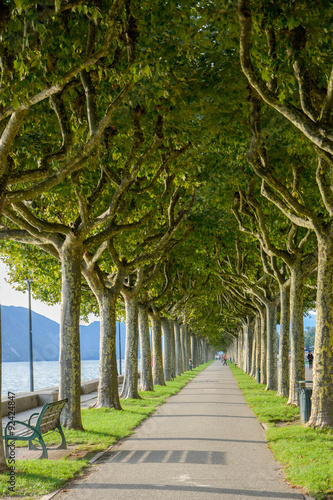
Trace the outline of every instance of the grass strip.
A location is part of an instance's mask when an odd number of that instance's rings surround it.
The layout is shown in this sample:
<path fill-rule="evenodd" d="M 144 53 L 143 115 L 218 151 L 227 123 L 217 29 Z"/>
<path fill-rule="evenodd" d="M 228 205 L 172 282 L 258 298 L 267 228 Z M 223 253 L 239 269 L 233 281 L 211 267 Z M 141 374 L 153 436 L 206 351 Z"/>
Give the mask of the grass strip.
<path fill-rule="evenodd" d="M 260 384 L 233 364 L 229 363 L 229 365 L 246 401 L 257 417 L 259 421 L 267 425 L 266 436 L 268 444 L 274 455 L 284 468 L 286 479 L 290 485 L 300 488 L 305 493 L 319 500 L 333 499 L 333 433 L 332 429 L 323 430 L 310 428 L 300 424 L 299 408 L 287 405 L 287 399 L 283 397 L 276 397 L 276 391 L 266 391 L 264 386 Z"/>
<path fill-rule="evenodd" d="M 130 435 L 137 426 L 157 409 L 170 396 L 175 394 L 199 373 L 211 363 L 205 363 L 191 371 L 187 371 L 170 382 L 166 382 L 166 386 L 154 386 L 154 391 L 148 392 L 140 392 L 141 400 L 133 399 L 121 400 L 123 410 L 117 410 L 106 408 L 94 409 L 94 408 L 82 410 L 82 420 L 85 431 L 64 430 L 65 437 L 68 445 L 75 445 L 75 449 L 70 456 L 60 460 L 16 460 L 15 465 L 15 486 L 13 491 L 9 491 L 9 473 L 0 474 L 0 496 L 34 498 L 58 489 L 77 474 L 82 474 L 90 459 L 97 452 L 105 450 L 114 443 Z M 52 443 L 52 434 L 46 438 L 47 445 Z"/>

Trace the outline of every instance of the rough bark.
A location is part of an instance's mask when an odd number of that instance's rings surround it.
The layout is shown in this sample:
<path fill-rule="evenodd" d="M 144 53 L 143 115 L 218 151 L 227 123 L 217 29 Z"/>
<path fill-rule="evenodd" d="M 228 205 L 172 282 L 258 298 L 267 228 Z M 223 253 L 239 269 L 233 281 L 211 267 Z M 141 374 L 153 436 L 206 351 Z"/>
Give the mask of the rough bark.
<path fill-rule="evenodd" d="M 256 363 L 257 345 L 257 339 L 258 341 L 257 334 L 257 319 L 255 316 L 253 324 L 253 336 L 252 340 L 251 359 L 251 367 L 250 376 L 254 378 L 256 375 L 257 361 Z"/>
<path fill-rule="evenodd" d="M 149 329 L 148 308 L 141 304 L 139 306 L 139 326 L 140 346 L 141 368 L 140 387 L 142 391 L 154 391 L 153 383 L 153 379 L 151 361 L 151 355 L 150 334 Z"/>
<path fill-rule="evenodd" d="M 159 313 L 151 312 L 149 310 L 149 316 L 151 321 L 152 327 L 152 338 L 153 360 L 153 381 L 154 385 L 160 385 L 164 386 L 165 384 L 163 366 L 162 342 L 161 319 Z"/>
<path fill-rule="evenodd" d="M 140 399 L 138 392 L 138 315 L 138 298 L 137 293 L 127 292 L 128 293 L 122 292 L 125 301 L 126 319 L 126 332 L 125 355 L 125 361 L 123 385 L 120 397 L 124 399 L 131 398 Z"/>
<path fill-rule="evenodd" d="M 197 344 L 195 335 L 192 332 L 191 339 L 191 356 L 193 364 L 193 368 L 196 368 L 197 364 Z"/>
<path fill-rule="evenodd" d="M 242 327 L 239 331 L 238 338 L 238 351 L 237 355 L 238 361 L 238 365 L 243 371 L 244 369 L 244 338 L 243 329 Z"/>
<path fill-rule="evenodd" d="M 163 337 L 163 359 L 164 377 L 165 381 L 170 381 L 171 379 L 171 338 L 170 326 L 168 318 L 162 316 L 161 321 L 161 325 Z"/>
<path fill-rule="evenodd" d="M 280 325 L 279 348 L 278 382 L 278 390 L 277 395 L 287 397 L 289 396 L 289 340 L 290 318 L 290 284 L 280 285 Z"/>
<path fill-rule="evenodd" d="M 269 303 L 266 307 L 267 319 L 267 377 L 266 390 L 277 390 L 277 342 L 276 319 L 276 313 L 277 305 L 275 301 Z"/>
<path fill-rule="evenodd" d="M 237 358 L 236 360 L 237 352 L 237 338 L 234 338 L 232 344 L 230 351 L 230 355 L 229 357 L 232 363 L 237 363 Z M 229 353 L 229 350 L 228 351 Z"/>
<path fill-rule="evenodd" d="M 104 290 L 104 292 L 99 300 L 99 308 L 101 321 L 100 324 L 100 351 L 99 380 L 96 408 L 105 407 L 111 407 L 117 409 L 121 409 L 118 390 L 118 374 L 116 352 L 116 297 L 113 292 Z"/>
<path fill-rule="evenodd" d="M 317 300 L 317 312 L 313 375 L 312 411 L 308 425 L 315 427 L 323 428 L 326 426 L 333 427 L 333 306 L 333 241 L 331 231 L 329 231 L 327 237 L 318 239 L 319 243 L 318 279 Z"/>
<path fill-rule="evenodd" d="M 82 430 L 80 397 L 81 393 L 80 340 L 79 328 L 80 316 L 81 284 L 81 270 L 82 248 L 80 244 L 75 241 L 75 236 L 67 238 L 62 247 L 61 252 L 62 280 L 62 301 L 60 327 L 60 345 L 59 360 L 60 368 L 59 391 L 59 399 L 67 398 L 68 400 L 61 414 L 61 423 L 63 427 L 74 429 Z"/>
<path fill-rule="evenodd" d="M 96 407 L 109 407 L 117 409 L 121 409 L 118 390 L 118 373 L 116 353 L 116 302 L 120 292 L 120 289 L 125 277 L 125 270 L 119 270 L 114 284 L 111 288 L 107 288 L 104 283 L 101 274 L 99 270 L 95 268 L 95 264 L 89 261 L 85 255 L 85 261 L 82 268 L 83 274 L 95 296 L 98 302 L 101 321 L 100 322 L 100 352 L 99 357 L 100 361 L 99 370 L 99 381 Z"/>
<path fill-rule="evenodd" d="M 174 320 L 174 324 L 175 346 L 175 376 L 180 376 L 183 370 L 182 356 L 181 339 L 181 331 L 180 326 L 178 320 Z"/>
<path fill-rule="evenodd" d="M 296 265 L 291 268 L 290 302 L 290 349 L 291 353 L 290 366 L 289 391 L 289 397 L 288 404 L 294 405 L 298 405 L 298 397 L 296 389 L 298 388 L 298 381 L 304 380 L 305 376 L 304 353 L 304 338 L 303 315 L 303 280 L 302 270 L 299 265 Z"/>
<path fill-rule="evenodd" d="M 181 336 L 181 342 L 182 362 L 182 372 L 186 371 L 188 368 L 188 364 L 186 352 L 186 327 L 184 323 L 182 323 L 181 328 L 181 332 L 180 330 Z"/>
<path fill-rule="evenodd" d="M 190 342 L 188 328 L 186 324 L 185 323 L 184 330 L 184 337 L 185 357 L 184 364 L 185 370 L 186 372 L 189 368 L 189 359 L 191 358 L 190 349 Z"/>
<path fill-rule="evenodd" d="M 250 318 L 247 318 L 246 322 L 243 327 L 244 337 L 244 371 L 249 374 L 250 374 L 251 370 L 252 350 L 253 336 L 253 332 L 251 323 Z"/>
<path fill-rule="evenodd" d="M 175 349 L 175 342 L 174 325 L 173 320 L 169 319 L 170 340 L 170 353 L 171 373 L 171 379 L 173 380 L 175 376 L 175 362 L 176 358 Z"/>
<path fill-rule="evenodd" d="M 204 362 L 203 359 L 203 340 L 201 339 L 199 339 L 198 344 L 198 364 L 200 365 Z"/>
<path fill-rule="evenodd" d="M 255 355 L 255 376 L 257 380 L 257 375 L 260 371 L 261 355 L 261 344 L 260 339 L 261 329 L 261 325 L 260 314 L 256 314 L 255 329 L 255 335 L 256 343 L 255 341 L 256 346 Z"/>
<path fill-rule="evenodd" d="M 261 326 L 260 339 L 260 346 L 261 344 L 260 351 L 260 383 L 262 384 L 266 384 L 267 376 L 266 372 L 267 360 L 267 342 L 266 319 L 266 314 L 261 309 L 260 311 Z"/>

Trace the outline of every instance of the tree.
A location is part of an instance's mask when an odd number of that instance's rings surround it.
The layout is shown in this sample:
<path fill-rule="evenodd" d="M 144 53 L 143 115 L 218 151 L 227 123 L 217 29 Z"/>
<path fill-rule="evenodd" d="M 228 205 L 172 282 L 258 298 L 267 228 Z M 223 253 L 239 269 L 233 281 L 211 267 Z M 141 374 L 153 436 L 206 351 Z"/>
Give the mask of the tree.
<path fill-rule="evenodd" d="M 333 150 L 331 113 L 333 103 L 331 90 L 333 74 L 330 70 L 330 55 L 329 37 L 320 29 L 322 12 L 318 4 L 313 1 L 309 10 L 309 4 L 300 3 L 296 5 L 288 3 L 268 11 L 268 5 L 260 4 L 256 22 L 260 36 L 254 41 L 252 37 L 252 3 L 248 0 L 239 0 L 240 42 L 240 52 L 242 69 L 250 84 L 264 101 L 282 115 L 310 141 L 316 151 L 317 159 L 316 181 L 325 212 L 311 203 L 304 203 L 302 199 L 294 196 L 283 183 L 279 182 L 270 174 L 268 159 L 264 149 L 259 152 L 262 168 L 260 173 L 264 180 L 262 193 L 271 201 L 293 222 L 299 226 L 314 230 L 318 244 L 317 322 L 314 358 L 312 409 L 308 425 L 315 427 L 333 426 L 333 365 L 330 354 L 333 340 L 333 323 L 332 312 L 333 295 L 331 283 L 333 274 L 332 241 L 332 221 L 333 205 L 331 193 L 331 181 L 328 177 L 328 172 L 331 167 Z M 260 64 L 257 57 L 250 58 L 260 46 L 260 58 L 265 52 L 264 62 L 266 67 Z M 293 65 L 277 64 L 287 56 Z M 332 9 L 330 5 L 325 11 L 328 20 L 332 15 Z M 267 33 L 267 44 L 264 50 L 262 36 Z M 326 78 L 327 72 L 331 77 Z"/>
<path fill-rule="evenodd" d="M 289 392 L 289 405 L 298 403 L 297 391 L 298 381 L 304 379 L 305 374 L 304 370 L 303 307 L 304 283 L 306 278 L 317 266 L 317 248 L 312 250 L 309 246 L 312 234 L 309 230 L 299 237 L 299 228 L 292 224 L 287 233 L 286 248 L 282 248 L 281 237 L 277 245 L 273 243 L 274 239 L 274 223 L 269 230 L 263 207 L 254 193 L 254 180 L 252 180 L 246 193 L 239 191 L 240 199 L 239 207 L 234 207 L 234 211 L 242 231 L 251 234 L 259 240 L 261 244 L 263 265 L 267 274 L 271 274 L 279 282 L 281 311 L 280 320 L 280 341 L 279 374 L 280 385 L 278 393 L 284 395 Z M 288 370 L 289 319 L 290 317 L 291 354 L 289 386 L 288 392 L 285 386 Z M 277 257 L 283 260 L 290 270 L 290 277 L 284 277 L 276 262 Z M 238 210 L 245 216 L 252 217 L 252 224 L 247 225 L 242 221 L 242 217 Z M 252 165 L 256 161 L 251 152 L 248 158 Z M 271 258 L 270 270 L 266 256 Z M 257 121 L 254 128 L 258 130 L 259 125 Z M 309 253 L 304 252 L 307 244 Z M 290 315 L 288 308 L 290 299 Z M 256 150 L 255 145 L 251 150 Z"/>

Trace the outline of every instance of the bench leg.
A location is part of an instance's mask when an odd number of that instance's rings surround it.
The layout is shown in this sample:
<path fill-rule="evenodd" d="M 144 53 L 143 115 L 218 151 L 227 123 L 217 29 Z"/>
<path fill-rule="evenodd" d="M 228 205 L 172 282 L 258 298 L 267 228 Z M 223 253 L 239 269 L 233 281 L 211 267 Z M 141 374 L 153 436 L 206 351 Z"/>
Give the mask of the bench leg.
<path fill-rule="evenodd" d="M 62 439 L 61 443 L 58 447 L 57 449 L 67 449 L 67 445 L 65 436 L 62 429 L 60 422 L 58 420 L 56 427 Z"/>
<path fill-rule="evenodd" d="M 38 438 L 38 440 L 42 448 L 42 453 L 39 459 L 48 459 L 48 455 L 46 446 L 42 438 Z"/>
<path fill-rule="evenodd" d="M 34 439 L 38 439 L 39 443 L 41 445 L 42 451 L 42 455 L 38 458 L 41 459 L 47 459 L 48 457 L 47 449 L 45 444 L 42 438 L 37 437 Z M 39 449 L 31 440 L 30 442 L 29 440 L 28 445 L 29 450 L 39 450 Z"/>
<path fill-rule="evenodd" d="M 28 449 L 31 450 L 36 450 L 38 449 L 36 445 L 34 444 L 32 440 L 30 441 L 28 441 Z"/>

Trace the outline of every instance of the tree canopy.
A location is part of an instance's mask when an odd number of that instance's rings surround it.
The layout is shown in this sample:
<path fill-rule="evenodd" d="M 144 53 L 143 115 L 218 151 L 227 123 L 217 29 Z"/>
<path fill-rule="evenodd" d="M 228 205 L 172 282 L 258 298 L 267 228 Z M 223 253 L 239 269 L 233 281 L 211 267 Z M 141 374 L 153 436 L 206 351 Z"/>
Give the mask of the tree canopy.
<path fill-rule="evenodd" d="M 237 350 L 247 371 L 261 363 L 261 381 L 282 394 L 290 393 L 290 404 L 295 404 L 295 385 L 302 375 L 299 346 L 304 342 L 302 314 L 316 303 L 319 314 L 315 353 L 314 426 L 332 425 L 332 366 L 333 319 L 326 299 L 333 274 L 332 247 L 332 105 L 331 37 L 333 9 L 330 2 L 275 2 L 240 0 L 236 2 L 138 2 L 134 0 L 33 2 L 17 0 L 1 2 L 1 60 L 0 163 L 1 255 L 12 268 L 11 277 L 22 284 L 28 268 L 39 276 L 33 293 L 50 303 L 74 296 L 70 278 L 76 275 L 76 308 L 82 316 L 97 308 L 93 295 L 113 290 L 119 303 L 120 290 L 136 276 L 132 285 L 146 306 L 184 324 L 196 335 L 217 350 Z M 293 356 L 290 375 L 276 375 L 276 318 L 288 328 L 290 319 Z M 288 334 L 278 364 L 288 372 Z M 78 326 L 63 317 L 64 338 L 70 330 L 73 336 Z M 92 285 L 98 277 L 99 291 Z"/>

